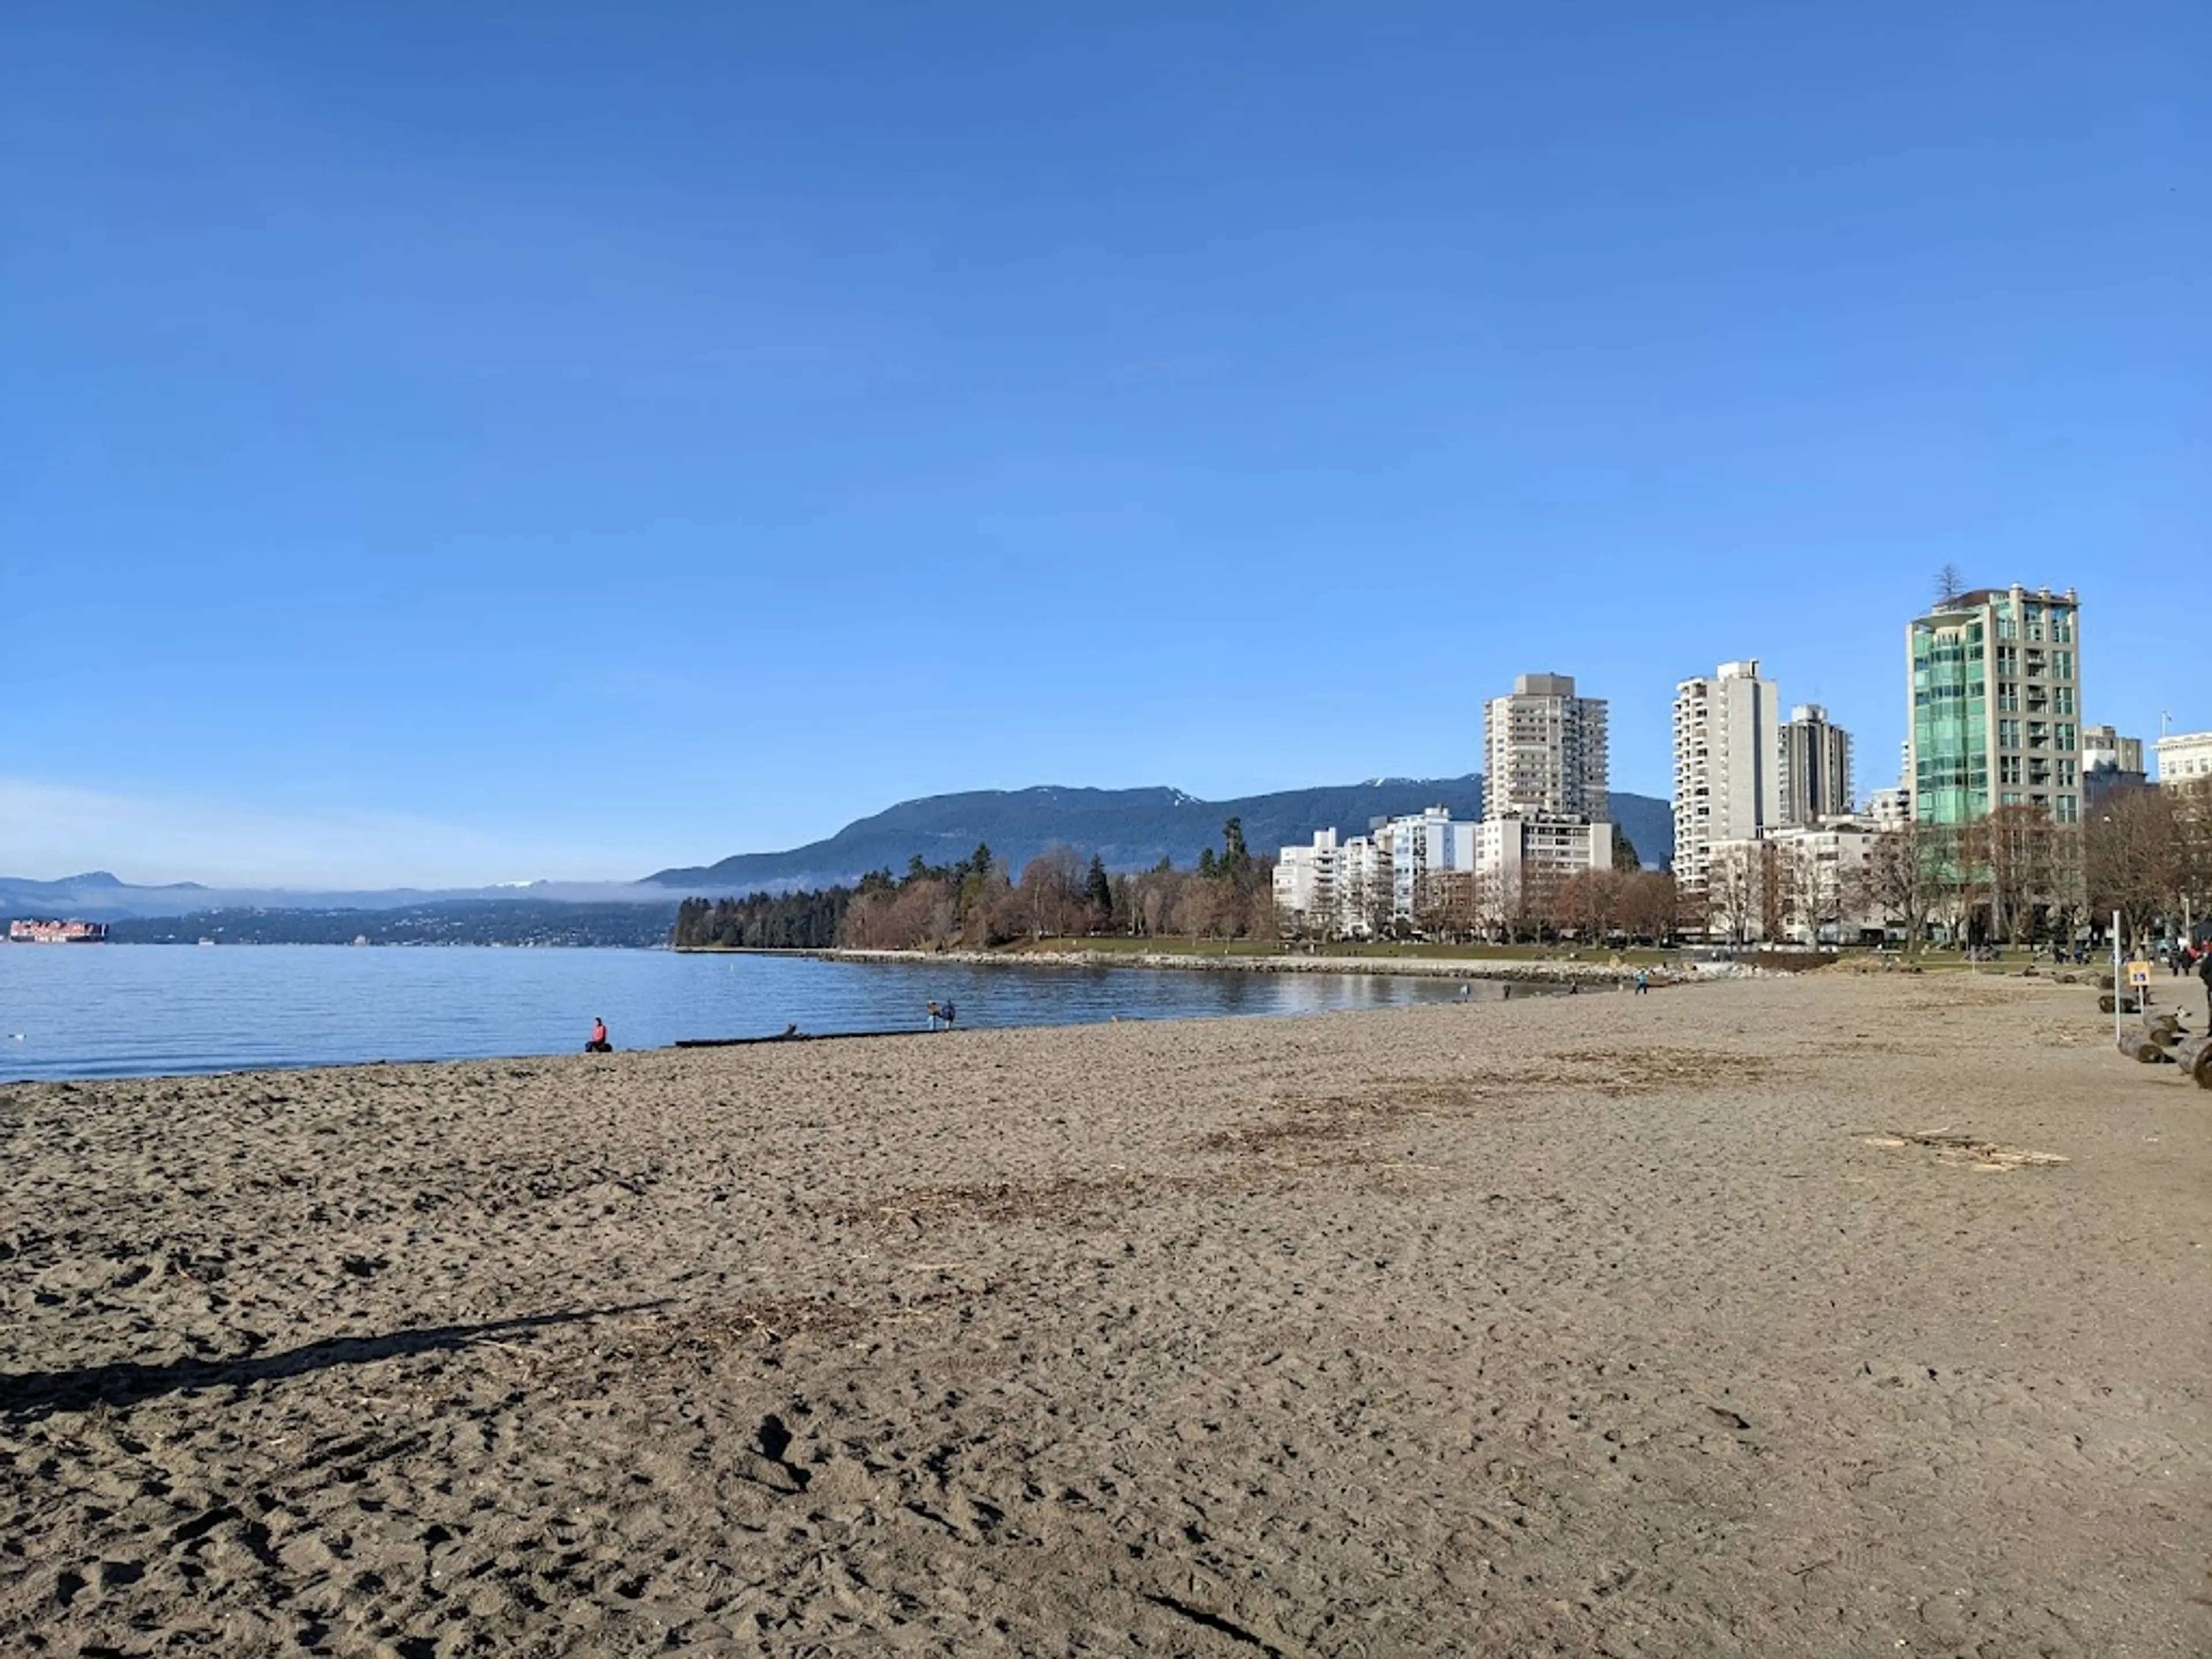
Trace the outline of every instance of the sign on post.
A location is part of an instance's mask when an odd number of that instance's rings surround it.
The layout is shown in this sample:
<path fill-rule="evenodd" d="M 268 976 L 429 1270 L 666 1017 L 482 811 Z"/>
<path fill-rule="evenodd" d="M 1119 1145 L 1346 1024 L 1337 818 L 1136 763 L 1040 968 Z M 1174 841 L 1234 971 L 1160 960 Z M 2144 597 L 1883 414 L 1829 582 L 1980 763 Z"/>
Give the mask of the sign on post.
<path fill-rule="evenodd" d="M 2127 963 L 2127 980 L 2130 988 L 2140 990 L 2149 988 L 2152 977 L 2152 964 L 2145 960 L 2138 959 Z"/>

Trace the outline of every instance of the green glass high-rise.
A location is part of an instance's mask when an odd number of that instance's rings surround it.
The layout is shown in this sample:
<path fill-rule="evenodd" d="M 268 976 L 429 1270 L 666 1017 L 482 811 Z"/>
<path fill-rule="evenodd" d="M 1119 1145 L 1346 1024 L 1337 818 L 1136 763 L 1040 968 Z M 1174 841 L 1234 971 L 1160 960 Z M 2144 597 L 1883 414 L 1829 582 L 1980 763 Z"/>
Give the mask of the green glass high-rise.
<path fill-rule="evenodd" d="M 1909 767 L 1915 817 L 1922 823 L 1955 827 L 1972 823 L 2002 805 L 2040 806 L 2057 824 L 2079 823 L 2081 801 L 2079 608 L 2075 592 L 2014 586 L 1976 590 L 1940 605 L 1907 626 Z"/>

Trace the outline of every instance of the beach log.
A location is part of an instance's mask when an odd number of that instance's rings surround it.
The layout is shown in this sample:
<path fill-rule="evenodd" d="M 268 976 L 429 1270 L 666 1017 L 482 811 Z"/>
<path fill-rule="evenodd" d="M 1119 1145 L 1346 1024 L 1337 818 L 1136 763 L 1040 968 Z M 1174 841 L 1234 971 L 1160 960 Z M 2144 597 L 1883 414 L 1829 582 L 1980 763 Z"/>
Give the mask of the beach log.
<path fill-rule="evenodd" d="M 2201 1058 L 2212 1050 L 2212 1036 L 2199 1036 L 2185 1039 L 2172 1048 L 2172 1056 L 2179 1066 L 2195 1074 Z"/>
<path fill-rule="evenodd" d="M 2203 1045 L 2190 1064 L 2191 1075 L 2200 1089 L 2212 1091 L 2212 1036 L 2203 1040 Z"/>
<path fill-rule="evenodd" d="M 2100 995 L 2099 1004 L 2100 1012 L 2109 1015 L 2115 1012 L 2137 1013 L 2141 1012 L 2141 1005 L 2136 998 L 2122 999 L 2108 991 Z"/>
<path fill-rule="evenodd" d="M 2178 1017 L 2171 1012 L 2146 1016 L 2144 1022 L 2144 1034 L 2162 1046 L 2170 1047 L 2180 1041 L 2182 1033 Z"/>
<path fill-rule="evenodd" d="M 2124 1056 L 2143 1064 L 2156 1064 L 2164 1062 L 2167 1057 L 2166 1051 L 2160 1044 L 2136 1031 L 2124 1031 L 2117 1040 L 2117 1047 Z"/>

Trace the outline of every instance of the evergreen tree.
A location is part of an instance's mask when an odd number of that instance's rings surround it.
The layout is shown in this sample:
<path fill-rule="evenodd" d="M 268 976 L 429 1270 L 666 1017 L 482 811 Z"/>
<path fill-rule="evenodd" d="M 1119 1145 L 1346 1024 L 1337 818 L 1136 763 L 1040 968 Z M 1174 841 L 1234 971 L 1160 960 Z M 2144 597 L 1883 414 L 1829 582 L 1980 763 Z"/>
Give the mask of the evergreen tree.
<path fill-rule="evenodd" d="M 1220 866 L 1224 872 L 1233 874 L 1241 874 L 1249 871 L 1251 865 L 1250 854 L 1246 846 L 1241 818 L 1231 816 L 1224 825 L 1224 852 Z"/>
<path fill-rule="evenodd" d="M 1102 857 L 1095 853 L 1090 863 L 1085 883 L 1085 898 L 1087 904 L 1102 916 L 1109 916 L 1113 908 L 1113 890 Z"/>

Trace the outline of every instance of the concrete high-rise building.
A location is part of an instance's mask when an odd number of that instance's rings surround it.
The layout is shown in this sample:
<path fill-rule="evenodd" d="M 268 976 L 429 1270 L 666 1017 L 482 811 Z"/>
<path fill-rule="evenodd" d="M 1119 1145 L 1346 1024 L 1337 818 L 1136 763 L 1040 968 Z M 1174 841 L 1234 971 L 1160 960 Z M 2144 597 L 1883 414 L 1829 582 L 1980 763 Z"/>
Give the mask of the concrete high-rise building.
<path fill-rule="evenodd" d="M 1893 787 L 1874 791 L 1868 798 L 1863 817 L 1878 829 L 1896 829 L 1909 823 L 1911 818 L 1911 799 L 1908 792 L 1901 787 Z"/>
<path fill-rule="evenodd" d="M 1510 813 L 1486 817 L 1477 829 L 1474 881 L 1478 911 L 1487 924 L 1512 926 L 1530 916 L 1548 917 L 1553 901 L 1565 884 L 1577 876 L 1612 868 L 1612 827 L 1610 823 L 1569 815 Z"/>
<path fill-rule="evenodd" d="M 1680 683 L 1674 707 L 1674 872 L 1679 887 L 1693 891 L 1704 890 L 1711 842 L 1750 840 L 1782 822 L 1781 739 L 1776 684 L 1759 676 L 1758 659 L 1722 664 L 1714 676 L 1692 678 Z"/>
<path fill-rule="evenodd" d="M 2112 724 L 2082 726 L 2081 732 L 2081 764 L 2085 769 L 2099 766 L 2124 774 L 2144 775 L 2144 744 L 2140 738 L 2121 736 Z"/>
<path fill-rule="evenodd" d="M 2061 825 L 2079 823 L 2081 808 L 2079 606 L 2075 591 L 2031 590 L 2016 584 L 2008 588 L 1976 590 L 1940 605 L 1907 625 L 1909 780 L 1917 821 L 1948 827 L 1971 823 L 2002 805 L 2039 805 Z"/>
<path fill-rule="evenodd" d="M 2142 739 L 2119 735 L 2113 725 L 2085 725 L 2081 731 L 2080 770 L 2083 810 L 2087 812 L 2114 795 L 2148 787 Z"/>
<path fill-rule="evenodd" d="M 1608 819 L 1607 708 L 1605 700 L 1577 696 L 1571 675 L 1532 674 L 1517 677 L 1513 694 L 1490 700 L 1484 708 L 1485 816 L 1493 819 L 1510 814 L 1549 814 L 1598 822 Z"/>
<path fill-rule="evenodd" d="M 1286 928 L 1311 937 L 1369 937 L 1401 921 L 1423 929 L 1449 923 L 1448 896 L 1454 880 L 1465 890 L 1458 920 L 1471 927 L 1479 826 L 1453 820 L 1448 810 L 1437 805 L 1418 814 L 1374 819 L 1367 835 L 1341 839 L 1334 828 L 1316 831 L 1310 845 L 1281 847 L 1273 878 L 1277 909 Z"/>
<path fill-rule="evenodd" d="M 1796 705 L 1781 732 L 1781 823 L 1807 827 L 1853 814 L 1851 739 L 1847 731 L 1829 722 L 1825 708 L 1816 704 Z"/>
<path fill-rule="evenodd" d="M 1448 810 L 1439 805 L 1419 814 L 1390 818 L 1370 831 L 1378 842 L 1387 842 L 1389 856 L 1393 917 L 1422 921 L 1431 875 L 1456 871 L 1471 876 L 1475 868 L 1476 838 L 1474 823 L 1454 823 Z"/>

